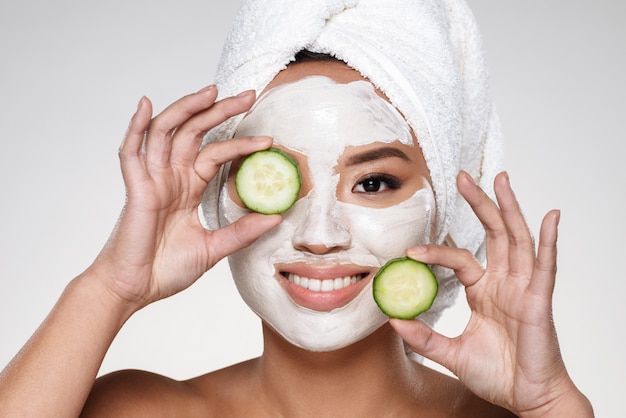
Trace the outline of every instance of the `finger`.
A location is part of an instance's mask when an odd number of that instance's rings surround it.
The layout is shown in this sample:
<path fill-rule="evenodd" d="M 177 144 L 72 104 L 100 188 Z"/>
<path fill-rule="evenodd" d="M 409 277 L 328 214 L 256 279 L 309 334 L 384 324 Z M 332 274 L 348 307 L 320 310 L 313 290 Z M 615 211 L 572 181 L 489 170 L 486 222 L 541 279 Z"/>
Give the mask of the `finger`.
<path fill-rule="evenodd" d="M 237 138 L 225 141 L 219 141 L 211 143 L 204 147 L 196 159 L 194 168 L 199 177 L 208 183 L 216 174 L 221 166 L 228 161 L 245 156 L 253 152 L 269 148 L 272 143 L 272 137 L 259 136 L 261 137 L 247 137 Z"/>
<path fill-rule="evenodd" d="M 484 269 L 471 252 L 465 249 L 454 248 L 446 246 L 432 244 L 428 245 L 408 248 L 406 252 L 407 256 L 421 262 L 432 265 L 439 265 L 454 270 L 455 274 L 464 286 L 471 286 L 477 282 L 484 274 Z"/>
<path fill-rule="evenodd" d="M 176 131 L 173 141 L 173 146 L 170 158 L 171 163 L 176 164 L 191 164 L 195 159 L 198 153 L 203 138 L 208 131 L 233 116 L 243 113 L 250 109 L 255 99 L 255 90 L 248 90 L 236 96 L 223 99 L 217 102 L 211 107 L 196 114 L 183 123 Z"/>
<path fill-rule="evenodd" d="M 149 99 L 144 96 L 139 102 L 136 112 L 131 119 L 129 126 L 119 150 L 118 154 L 121 162 L 122 174 L 127 182 L 132 182 L 137 176 L 145 174 L 145 161 L 143 157 L 142 149 L 146 132 L 150 123 L 152 112 L 152 105 Z"/>
<path fill-rule="evenodd" d="M 557 247 L 558 225 L 560 218 L 560 211 L 554 210 L 548 213 L 544 218 L 541 227 L 538 247 L 537 258 L 529 287 L 529 291 L 534 294 L 545 295 L 552 295 L 554 289 L 557 266 Z"/>
<path fill-rule="evenodd" d="M 451 361 L 456 357 L 454 353 L 455 349 L 454 340 L 446 337 L 436 332 L 419 319 L 411 320 L 402 320 L 391 318 L 389 321 L 391 325 L 405 342 L 408 344 L 412 351 L 441 365 L 454 372 L 454 366 Z"/>
<path fill-rule="evenodd" d="M 214 254 L 217 258 L 215 262 L 251 244 L 262 235 L 278 225 L 282 220 L 282 215 L 263 215 L 256 213 L 251 213 L 242 217 L 233 223 L 227 226 L 214 231 L 207 231 L 207 239 L 209 239 L 210 254 Z"/>
<path fill-rule="evenodd" d="M 496 205 L 482 189 L 476 185 L 474 181 L 468 173 L 461 171 L 458 176 L 457 181 L 458 190 L 468 203 L 482 224 L 485 230 L 486 236 L 487 270 L 498 272 L 508 270 L 508 236 L 506 228 L 499 209 Z"/>
<path fill-rule="evenodd" d="M 496 177 L 494 187 L 501 214 L 508 232 L 509 242 L 509 273 L 515 276 L 530 278 L 535 258 L 534 246 L 533 239 L 510 184 L 509 178 L 507 173 L 501 173 Z"/>
<path fill-rule="evenodd" d="M 150 124 L 148 134 L 146 140 L 146 156 L 148 167 L 163 167 L 167 165 L 169 161 L 171 149 L 172 136 L 177 127 L 187 121 L 194 115 L 203 110 L 208 108 L 213 105 L 217 96 L 217 89 L 213 86 L 209 86 L 195 93 L 188 95 L 180 99 L 169 106 L 153 119 Z"/>

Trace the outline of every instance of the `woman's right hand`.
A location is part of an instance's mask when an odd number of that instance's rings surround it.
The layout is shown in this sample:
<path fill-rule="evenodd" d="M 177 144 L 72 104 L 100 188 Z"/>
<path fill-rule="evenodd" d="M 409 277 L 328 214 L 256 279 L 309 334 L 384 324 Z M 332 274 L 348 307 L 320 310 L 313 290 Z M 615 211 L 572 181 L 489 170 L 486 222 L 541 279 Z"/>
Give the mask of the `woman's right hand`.
<path fill-rule="evenodd" d="M 132 119 L 119 153 L 127 197 L 126 203 L 110 239 L 89 270 L 117 298 L 130 306 L 132 312 L 152 302 L 172 295 L 188 287 L 222 258 L 248 245 L 261 235 L 277 225 L 282 220 L 279 215 L 267 216 L 252 213 L 229 226 L 213 231 L 205 230 L 199 221 L 197 209 L 206 186 L 225 162 L 271 146 L 271 137 L 241 138 L 212 143 L 200 150 L 201 141 L 206 132 L 232 116 L 247 111 L 255 100 L 254 91 L 248 91 L 216 102 L 217 88 L 210 86 L 173 103 L 152 120 L 152 104 L 146 97 L 142 98 Z"/>
<path fill-rule="evenodd" d="M 213 231 L 205 230 L 199 221 L 197 209 L 206 186 L 225 162 L 271 146 L 271 138 L 240 138 L 210 144 L 200 150 L 202 138 L 207 131 L 234 115 L 247 111 L 255 100 L 254 93 L 248 92 L 216 102 L 217 92 L 215 87 L 209 87 L 178 100 L 153 119 L 151 102 L 144 98 L 140 102 L 120 150 L 121 167 L 127 193 L 126 203 L 111 237 L 92 265 L 82 274 L 70 282 L 50 313 L 28 342 L 0 374 L 0 416 L 78 416 L 90 392 L 105 355 L 123 323 L 136 311 L 149 303 L 171 295 L 188 287 L 221 258 L 247 245 L 280 222 L 282 217 L 251 214 L 224 228 Z"/>

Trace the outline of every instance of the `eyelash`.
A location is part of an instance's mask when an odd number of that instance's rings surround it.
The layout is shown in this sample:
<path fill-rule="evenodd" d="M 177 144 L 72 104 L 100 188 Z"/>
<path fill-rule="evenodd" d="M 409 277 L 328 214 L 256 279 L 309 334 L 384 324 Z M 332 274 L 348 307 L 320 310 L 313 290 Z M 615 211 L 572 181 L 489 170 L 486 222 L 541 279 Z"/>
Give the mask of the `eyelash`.
<path fill-rule="evenodd" d="M 353 193 L 362 193 L 371 194 L 378 193 L 389 190 L 389 189 L 394 190 L 400 188 L 402 184 L 398 178 L 389 175 L 383 174 L 375 174 L 367 177 L 361 180 L 359 180 L 352 190 Z M 369 187 L 373 184 L 378 187 L 378 190 L 372 190 L 370 191 L 366 190 L 366 183 Z M 357 190 L 360 188 L 362 190 Z"/>

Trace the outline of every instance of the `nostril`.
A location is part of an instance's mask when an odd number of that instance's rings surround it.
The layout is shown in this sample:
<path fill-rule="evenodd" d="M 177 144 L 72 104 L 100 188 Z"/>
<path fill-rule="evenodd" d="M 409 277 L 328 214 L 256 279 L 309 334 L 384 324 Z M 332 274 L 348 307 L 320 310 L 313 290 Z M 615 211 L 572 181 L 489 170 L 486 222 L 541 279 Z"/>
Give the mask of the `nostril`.
<path fill-rule="evenodd" d="M 299 251 L 304 252 L 320 255 L 339 252 L 340 251 L 349 248 L 349 246 L 339 245 L 312 244 L 306 243 L 294 243 L 294 248 Z"/>
<path fill-rule="evenodd" d="M 319 255 L 338 252 L 350 248 L 351 244 L 351 237 L 348 231 L 340 226 L 334 221 L 327 220 L 321 223 L 314 224 L 309 220 L 297 230 L 292 239 L 292 244 L 295 249 L 302 252 L 306 252 Z"/>

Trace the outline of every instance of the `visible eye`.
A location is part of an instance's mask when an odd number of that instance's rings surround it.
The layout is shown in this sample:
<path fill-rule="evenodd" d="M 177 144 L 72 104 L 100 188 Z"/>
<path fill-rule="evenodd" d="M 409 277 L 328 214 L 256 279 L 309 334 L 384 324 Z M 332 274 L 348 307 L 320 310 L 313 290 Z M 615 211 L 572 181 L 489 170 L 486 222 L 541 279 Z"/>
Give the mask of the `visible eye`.
<path fill-rule="evenodd" d="M 400 180 L 395 177 L 383 174 L 374 174 L 376 175 L 371 175 L 360 181 L 353 187 L 352 192 L 355 193 L 376 193 L 391 189 L 398 189 L 401 185 Z"/>

